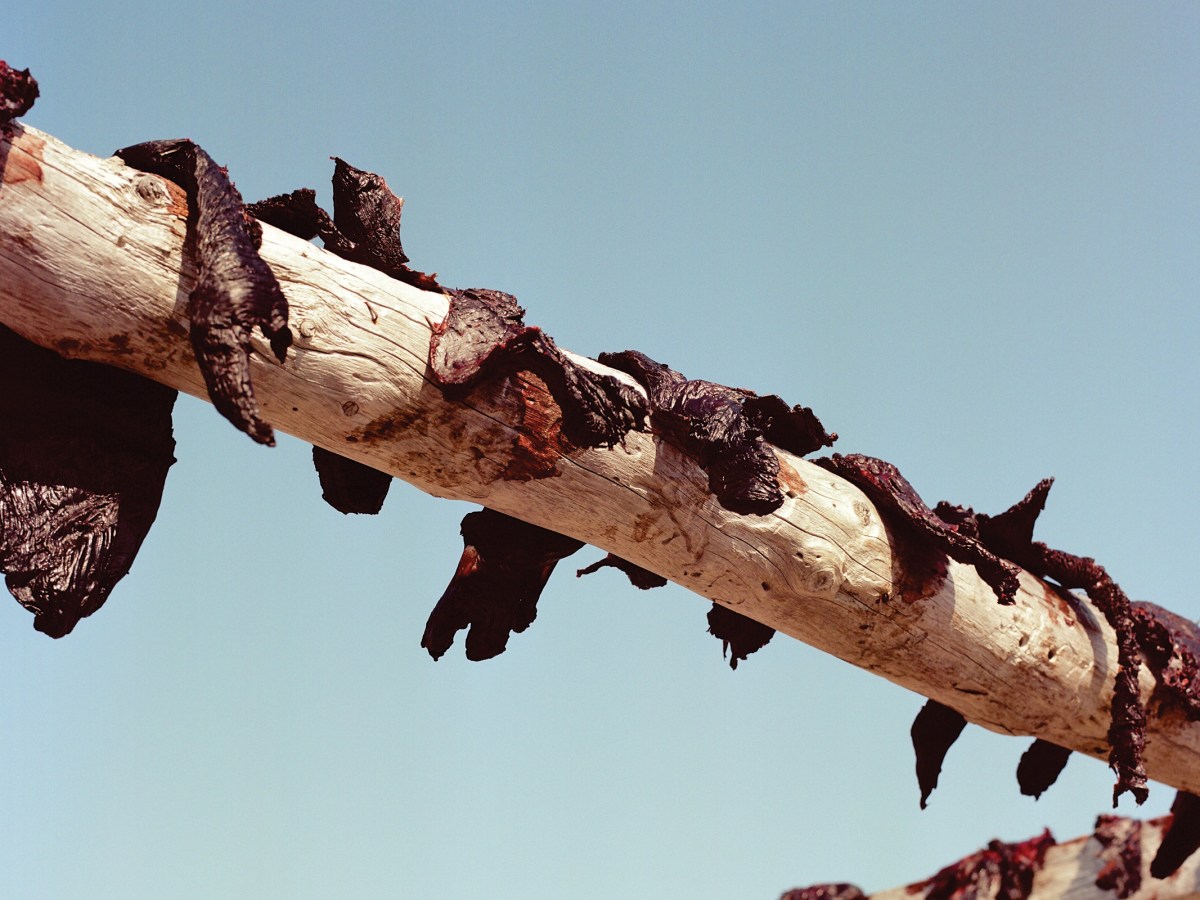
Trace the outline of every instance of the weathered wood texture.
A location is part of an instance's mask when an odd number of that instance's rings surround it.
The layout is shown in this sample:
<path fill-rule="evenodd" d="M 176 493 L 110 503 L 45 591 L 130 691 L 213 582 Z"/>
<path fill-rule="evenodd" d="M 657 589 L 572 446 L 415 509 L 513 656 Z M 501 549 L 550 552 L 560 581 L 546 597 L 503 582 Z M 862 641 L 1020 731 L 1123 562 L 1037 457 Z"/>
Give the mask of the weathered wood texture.
<path fill-rule="evenodd" d="M 252 373 L 265 419 L 284 432 L 387 471 L 434 495 L 473 501 L 597 545 L 820 649 L 952 707 L 977 724 L 1004 733 L 1032 735 L 1103 758 L 1117 652 L 1111 629 L 1085 601 L 1069 601 L 1027 574 L 1015 607 L 1001 607 L 973 568 L 952 562 L 938 593 L 919 602 L 902 602 L 896 587 L 905 569 L 876 510 L 858 489 L 814 465 L 779 452 L 786 503 L 764 518 L 728 513 L 708 494 L 706 477 L 690 458 L 654 435 L 635 433 L 617 448 L 580 451 L 564 445 L 553 426 L 558 410 L 536 377 L 516 377 L 480 389 L 465 402 L 447 402 L 425 374 L 431 329 L 446 313 L 445 297 L 405 285 L 266 226 L 263 255 L 275 271 L 289 300 L 296 343 L 282 366 L 262 342 Z M 181 191 L 160 179 L 74 150 L 35 129 L 13 124 L 0 148 L 0 322 L 59 353 L 118 365 L 201 397 L 205 394 L 189 348 L 183 313 L 194 270 L 184 246 L 186 209 Z M 1152 778 L 1200 793 L 1200 726 L 1152 708 L 1146 766 Z M 1153 679 L 1143 670 L 1143 691 L 1148 698 Z"/>

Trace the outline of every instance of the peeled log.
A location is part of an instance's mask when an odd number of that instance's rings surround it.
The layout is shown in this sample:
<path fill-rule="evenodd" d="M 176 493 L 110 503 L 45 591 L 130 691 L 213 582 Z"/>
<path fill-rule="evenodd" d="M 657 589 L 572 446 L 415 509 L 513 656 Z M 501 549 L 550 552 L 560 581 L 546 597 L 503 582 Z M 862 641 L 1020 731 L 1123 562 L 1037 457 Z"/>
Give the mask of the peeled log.
<path fill-rule="evenodd" d="M 447 300 L 333 255 L 266 225 L 262 250 L 288 297 L 295 343 L 285 365 L 276 361 L 267 342 L 254 337 L 253 378 L 262 416 L 276 428 L 404 479 L 433 495 L 475 502 L 600 547 L 751 618 L 957 710 L 970 721 L 1001 733 L 1029 735 L 1104 759 L 1117 654 L 1113 633 L 1097 611 L 1022 572 L 1015 606 L 1003 607 L 972 567 L 949 559 L 945 579 L 930 581 L 927 554 L 915 562 L 889 534 L 875 507 L 851 483 L 783 451 L 778 451 L 784 505 L 767 516 L 740 515 L 721 508 L 696 462 L 659 434 L 632 433 L 615 449 L 574 449 L 560 437 L 557 406 L 539 379 L 519 375 L 482 385 L 464 400 L 448 401 L 426 373 L 432 327 L 446 316 Z M 32 128 L 12 123 L 0 143 L 0 323 L 63 355 L 117 365 L 204 399 L 205 389 L 187 338 L 186 301 L 196 272 L 184 249 L 186 209 L 181 190 L 155 176 L 73 150 Z M 1200 794 L 1200 725 L 1151 703 L 1146 768 L 1153 779 Z M 928 587 L 914 603 L 898 599 L 914 583 Z M 628 376 L 576 357 L 581 363 L 634 384 Z M 1141 670 L 1142 697 L 1148 700 L 1154 679 Z"/>

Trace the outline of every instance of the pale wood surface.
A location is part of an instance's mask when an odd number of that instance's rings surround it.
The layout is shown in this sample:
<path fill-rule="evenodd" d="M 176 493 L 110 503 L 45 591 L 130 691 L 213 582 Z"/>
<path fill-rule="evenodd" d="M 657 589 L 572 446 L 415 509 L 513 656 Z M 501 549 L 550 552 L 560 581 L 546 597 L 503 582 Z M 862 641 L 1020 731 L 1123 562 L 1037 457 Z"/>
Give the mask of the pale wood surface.
<path fill-rule="evenodd" d="M 1034 735 L 1103 758 L 1117 650 L 1109 626 L 1083 601 L 1069 605 L 1037 579 L 1025 574 L 1016 606 L 1001 607 L 971 567 L 953 563 L 938 595 L 911 605 L 896 599 L 893 581 L 901 569 L 878 513 L 858 489 L 808 462 L 779 452 L 787 501 L 775 514 L 759 518 L 728 513 L 707 493 L 705 476 L 688 457 L 656 436 L 632 433 L 621 447 L 561 454 L 534 432 L 527 439 L 555 459 L 556 476 L 526 481 L 503 480 L 527 403 L 535 412 L 553 404 L 535 379 L 511 379 L 481 389 L 465 403 L 447 402 L 425 374 L 431 326 L 443 318 L 447 301 L 346 261 L 268 226 L 262 254 L 274 269 L 288 298 L 296 341 L 284 366 L 274 361 L 264 342 L 254 362 L 254 381 L 265 418 L 280 430 L 383 469 L 434 495 L 471 500 L 594 544 L 829 653 L 955 708 L 973 722 L 1002 733 Z M 181 191 L 158 178 L 71 149 L 37 130 L 13 124 L 0 147 L 0 320 L 29 339 L 67 355 L 116 364 L 203 398 L 203 387 L 186 338 L 185 300 L 194 272 L 184 248 L 186 206 Z M 1151 778 L 1200 793 L 1200 724 L 1153 712 L 1146 761 Z M 1147 696 L 1153 680 L 1143 671 Z"/>

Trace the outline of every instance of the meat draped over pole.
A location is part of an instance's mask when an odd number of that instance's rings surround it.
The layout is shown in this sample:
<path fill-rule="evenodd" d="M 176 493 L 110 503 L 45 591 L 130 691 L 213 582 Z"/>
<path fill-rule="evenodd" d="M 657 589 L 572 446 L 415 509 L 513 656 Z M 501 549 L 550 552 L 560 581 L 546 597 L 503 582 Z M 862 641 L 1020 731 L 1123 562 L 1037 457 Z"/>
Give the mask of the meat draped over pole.
<path fill-rule="evenodd" d="M 434 277 L 410 269 L 398 236 L 400 202 L 380 178 L 337 161 L 332 219 L 303 190 L 246 209 L 223 169 L 191 141 L 150 142 L 121 151 L 125 160 L 177 182 L 78 153 L 31 129 L 9 121 L 0 148 L 0 320 L 23 338 L 66 357 L 106 364 L 210 399 L 227 418 L 262 444 L 279 428 L 313 443 L 325 496 L 343 511 L 375 511 L 394 475 L 437 495 L 477 501 L 489 510 L 464 525 L 464 561 L 431 618 L 423 643 L 436 656 L 466 627 L 468 656 L 491 657 L 533 620 L 537 598 L 556 562 L 587 542 L 603 549 L 641 587 L 665 577 L 707 597 L 721 610 L 708 621 L 737 664 L 780 630 L 928 696 L 945 718 L 1038 737 L 1042 744 L 1029 792 L 1045 790 L 1070 749 L 1108 758 L 1118 774 L 1116 790 L 1143 799 L 1150 776 L 1192 793 L 1200 789 L 1195 759 L 1200 737 L 1196 655 L 1176 621 L 1130 603 L 1102 566 L 1031 540 L 1049 481 L 1004 513 L 990 517 L 950 503 L 928 506 L 894 466 L 872 456 L 836 455 L 811 463 L 799 458 L 834 441 L 811 410 L 744 390 L 687 378 L 633 350 L 584 360 L 526 322 L 512 295 L 490 289 L 444 290 Z M 1 110 L 22 111 L 37 92 L 5 66 Z M 924 801 L 952 739 L 950 728 L 919 763 Z M 8 575 L 42 565 L 7 550 Z M 911 639 L 912 633 L 937 629 L 936 649 Z M 25 520 L 10 514 L 4 523 L 6 543 Z M 300 236 L 287 235 L 254 219 L 255 211 Z M 190 298 L 182 310 L 173 303 L 180 289 Z M 333 254 L 305 242 L 321 236 Z"/>

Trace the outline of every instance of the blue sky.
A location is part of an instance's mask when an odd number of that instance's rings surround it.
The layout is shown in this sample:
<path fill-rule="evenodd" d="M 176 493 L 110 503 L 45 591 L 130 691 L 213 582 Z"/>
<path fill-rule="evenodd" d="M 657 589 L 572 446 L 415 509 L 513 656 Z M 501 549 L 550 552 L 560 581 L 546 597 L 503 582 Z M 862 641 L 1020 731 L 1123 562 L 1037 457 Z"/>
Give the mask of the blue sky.
<path fill-rule="evenodd" d="M 143 139 L 192 136 L 226 166 L 248 200 L 308 185 L 327 201 L 332 154 L 382 174 L 406 200 L 404 244 L 414 263 L 452 285 L 506 289 L 564 346 L 588 354 L 634 347 L 693 376 L 778 394 L 816 409 L 846 451 L 892 459 L 925 496 L 998 511 L 1047 474 L 1058 477 L 1038 533 L 1051 544 L 1099 559 L 1133 596 L 1200 618 L 1188 571 L 1195 543 L 1200 190 L 1200 8 L 1188 3 L 307 4 L 18 2 L 7 9 L 0 58 L 35 72 L 43 93 L 27 122 L 99 156 Z M 1027 741 L 970 729 L 952 752 L 929 809 L 920 812 L 907 730 L 923 699 L 780 637 L 732 673 L 705 628 L 706 602 L 677 587 L 639 594 L 611 570 L 577 581 L 570 560 L 544 593 L 537 622 L 497 660 L 469 664 L 457 648 L 436 664 L 418 646 L 425 619 L 457 562 L 462 504 L 434 500 L 398 482 L 379 518 L 345 518 L 323 504 L 306 445 L 286 437 L 275 450 L 255 446 L 201 402 L 181 397 L 176 415 L 177 456 L 159 518 L 132 572 L 101 611 L 58 643 L 38 635 L 17 603 L 0 604 L 0 894 L 32 898 L 250 897 L 773 898 L 792 885 L 846 879 L 873 891 L 919 879 L 995 837 L 1020 840 L 1049 826 L 1061 840 L 1086 832 L 1110 801 L 1111 772 L 1078 756 L 1039 803 L 1019 796 L 1013 772 Z M 1165 813 L 1174 791 L 1155 785 L 1143 814 Z"/>

